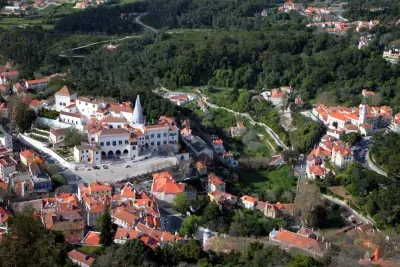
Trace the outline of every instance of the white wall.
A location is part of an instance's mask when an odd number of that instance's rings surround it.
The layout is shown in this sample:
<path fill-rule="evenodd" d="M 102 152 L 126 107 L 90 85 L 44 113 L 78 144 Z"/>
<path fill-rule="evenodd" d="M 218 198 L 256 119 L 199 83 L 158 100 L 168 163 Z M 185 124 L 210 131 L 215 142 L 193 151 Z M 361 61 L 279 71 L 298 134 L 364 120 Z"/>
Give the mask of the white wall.
<path fill-rule="evenodd" d="M 36 149 L 50 155 L 52 157 L 59 161 L 62 166 L 69 168 L 74 168 L 75 166 L 75 164 L 70 162 L 68 162 L 52 150 L 46 147 L 45 144 L 33 139 L 28 137 L 25 135 L 20 133 L 18 136 L 18 139 L 22 142 L 29 145 L 33 146 Z"/>

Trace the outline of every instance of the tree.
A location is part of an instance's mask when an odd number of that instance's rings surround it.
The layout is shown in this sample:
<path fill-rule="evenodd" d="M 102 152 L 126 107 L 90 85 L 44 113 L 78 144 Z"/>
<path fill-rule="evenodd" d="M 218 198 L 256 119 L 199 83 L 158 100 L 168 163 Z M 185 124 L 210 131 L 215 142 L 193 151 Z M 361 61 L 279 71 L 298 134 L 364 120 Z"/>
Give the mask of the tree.
<path fill-rule="evenodd" d="M 286 267 L 313 267 L 322 266 L 322 264 L 310 256 L 302 255 L 301 256 L 300 254 L 295 256 L 287 263 Z"/>
<path fill-rule="evenodd" d="M 316 184 L 311 181 L 304 179 L 303 178 L 300 182 L 298 191 L 295 198 L 294 205 L 294 215 L 297 221 L 302 225 L 308 225 L 313 215 L 314 210 L 321 202 L 321 194 L 319 189 Z"/>
<path fill-rule="evenodd" d="M 214 230 L 218 230 L 216 229 L 217 225 L 217 220 L 220 219 L 221 215 L 221 213 L 219 207 L 216 203 L 212 202 L 210 202 L 205 209 L 202 218 L 203 224 L 210 228 Z"/>
<path fill-rule="evenodd" d="M 182 224 L 181 228 L 179 229 L 179 233 L 181 236 L 185 236 L 190 237 L 197 233 L 198 226 L 199 226 L 201 222 L 201 218 L 195 215 L 191 215 L 186 218 L 185 219 Z"/>
<path fill-rule="evenodd" d="M 336 130 L 338 128 L 338 124 L 335 120 L 332 124 L 333 128 L 334 126 Z"/>
<path fill-rule="evenodd" d="M 188 243 L 184 244 L 180 249 L 181 252 L 186 261 L 191 262 L 198 262 L 199 259 L 205 254 L 202 249 L 200 241 L 193 239 L 191 239 Z"/>
<path fill-rule="evenodd" d="M 185 193 L 181 192 L 177 194 L 173 200 L 173 208 L 175 209 L 182 214 L 186 214 L 187 209 L 189 208 L 190 202 L 188 197 Z"/>
<path fill-rule="evenodd" d="M 17 102 L 15 110 L 16 114 L 15 119 L 15 123 L 21 133 L 23 133 L 27 131 L 31 128 L 32 123 L 36 120 L 36 113 L 32 110 L 29 107 L 26 103 L 21 102 Z"/>
<path fill-rule="evenodd" d="M 112 220 L 110 212 L 109 205 L 107 204 L 103 213 L 99 218 L 98 221 L 98 228 L 100 232 L 100 243 L 105 246 L 109 246 L 114 243 L 113 242 L 113 233 Z"/>
<path fill-rule="evenodd" d="M 0 245 L 0 259 L 8 259 L 0 261 L 0 266 L 4 267 L 23 266 L 44 267 L 61 266 L 65 263 L 66 253 L 66 245 L 64 241 L 64 237 L 61 232 L 48 230 L 42 227 L 41 220 L 33 219 L 31 214 L 14 214 L 9 221 L 9 233 L 4 236 L 1 244 Z"/>
<path fill-rule="evenodd" d="M 144 244 L 141 240 L 137 239 L 129 240 L 123 245 L 118 247 L 114 246 L 111 246 L 106 249 L 105 253 L 98 257 L 96 261 L 94 266 L 102 267 L 117 266 L 146 266 L 156 266 L 151 259 L 153 258 L 153 253 L 152 249 Z"/>
<path fill-rule="evenodd" d="M 80 145 L 83 139 L 83 135 L 76 129 L 70 129 L 65 136 L 64 141 L 63 141 L 65 146 L 70 147 L 72 147 Z"/>

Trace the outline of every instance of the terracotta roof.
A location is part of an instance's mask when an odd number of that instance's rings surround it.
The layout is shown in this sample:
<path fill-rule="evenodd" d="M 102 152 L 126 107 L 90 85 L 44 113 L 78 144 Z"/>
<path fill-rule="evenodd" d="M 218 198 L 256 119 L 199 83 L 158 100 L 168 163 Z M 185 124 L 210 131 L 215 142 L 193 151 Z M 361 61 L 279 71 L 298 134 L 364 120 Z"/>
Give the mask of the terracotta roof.
<path fill-rule="evenodd" d="M 124 210 L 120 211 L 118 211 L 112 214 L 112 217 L 114 217 L 123 221 L 131 225 L 134 225 L 136 220 L 140 219 L 139 218 L 138 216 L 128 212 Z"/>
<path fill-rule="evenodd" d="M 208 178 L 208 183 L 210 183 L 216 186 L 223 185 L 226 183 L 219 178 L 219 177 L 212 173 L 211 173 Z"/>
<path fill-rule="evenodd" d="M 46 77 L 43 78 L 31 80 L 28 80 L 27 83 L 30 84 L 44 83 L 49 82 L 50 78 Z"/>
<path fill-rule="evenodd" d="M 112 129 L 104 129 L 98 132 L 97 135 L 100 136 L 105 136 L 122 135 L 130 135 L 129 131 L 125 129 L 121 128 L 114 128 Z"/>
<path fill-rule="evenodd" d="M 63 115 L 77 118 L 81 118 L 83 115 L 76 113 L 67 112 L 63 111 L 60 111 L 60 115 Z"/>
<path fill-rule="evenodd" d="M 289 244 L 295 247 L 301 248 L 307 250 L 322 252 L 325 251 L 325 246 L 323 243 L 311 238 L 306 237 L 299 234 L 294 233 L 284 230 L 282 230 L 276 234 L 273 240 L 277 240 L 281 242 Z"/>
<path fill-rule="evenodd" d="M 249 202 L 254 203 L 258 201 L 258 198 L 253 197 L 246 195 L 245 195 L 240 198 L 242 201 L 246 201 Z"/>
<path fill-rule="evenodd" d="M 107 108 L 110 111 L 119 113 L 118 112 L 132 113 L 133 111 L 133 109 L 131 107 L 130 102 L 126 102 L 125 104 L 109 104 Z"/>
<path fill-rule="evenodd" d="M 93 183 L 90 185 L 90 189 L 93 193 L 93 191 L 97 192 L 95 191 L 111 191 L 112 189 L 113 188 L 109 185 L 101 183 Z"/>
<path fill-rule="evenodd" d="M 202 162 L 198 161 L 197 163 L 196 161 L 196 167 L 199 169 L 207 168 Z"/>
<path fill-rule="evenodd" d="M 76 93 L 76 92 L 69 88 L 65 85 L 65 86 L 61 88 L 57 93 L 56 91 L 56 95 L 61 95 L 70 96 Z"/>
<path fill-rule="evenodd" d="M 131 229 L 117 228 L 117 230 L 114 236 L 114 239 L 126 239 L 128 240 L 135 239 L 139 238 L 142 234 L 141 232 L 134 230 Z"/>
<path fill-rule="evenodd" d="M 125 118 L 106 116 L 107 117 L 102 117 L 104 118 L 100 121 L 103 122 L 125 122 L 126 124 L 127 120 Z"/>
<path fill-rule="evenodd" d="M 157 125 L 150 125 L 143 127 L 147 130 L 156 129 L 169 129 L 169 127 L 165 125 L 159 124 L 155 124 Z"/>
<path fill-rule="evenodd" d="M 169 172 L 160 172 L 162 173 L 157 173 L 153 174 L 153 178 L 152 191 L 158 192 L 162 192 L 168 194 L 176 194 L 184 191 L 185 185 L 186 184 L 180 183 L 176 183 L 172 176 Z"/>
<path fill-rule="evenodd" d="M 349 119 L 345 117 L 345 115 L 341 113 L 336 112 L 332 112 L 327 115 L 335 119 L 342 121 L 348 121 Z"/>
<path fill-rule="evenodd" d="M 68 253 L 68 257 L 71 259 L 75 260 L 83 264 L 91 266 L 94 262 L 96 257 L 90 256 L 79 251 L 74 249 Z"/>
<path fill-rule="evenodd" d="M 37 153 L 33 150 L 31 149 L 30 149 L 20 152 L 20 156 L 22 156 L 26 158 L 33 158 L 36 154 Z"/>
<path fill-rule="evenodd" d="M 130 183 L 126 183 L 121 191 L 121 195 L 122 197 L 135 198 L 135 194 L 136 194 L 135 190 L 131 185 Z"/>
<path fill-rule="evenodd" d="M 274 89 L 272 90 L 271 91 L 271 96 L 269 97 L 274 98 L 288 98 L 288 96 L 283 90 L 279 89 Z"/>
<path fill-rule="evenodd" d="M 91 246 L 99 246 L 100 244 L 100 232 L 89 231 L 86 235 L 84 239 L 83 238 L 82 243 L 84 243 Z"/>
<path fill-rule="evenodd" d="M 38 106 L 41 102 L 41 101 L 37 99 L 33 99 L 30 103 L 29 105 L 32 107 L 34 107 Z"/>
<path fill-rule="evenodd" d="M 319 166 L 315 165 L 311 167 L 309 167 L 309 172 L 315 175 L 319 175 L 320 176 L 325 174 L 326 170 L 323 168 Z"/>

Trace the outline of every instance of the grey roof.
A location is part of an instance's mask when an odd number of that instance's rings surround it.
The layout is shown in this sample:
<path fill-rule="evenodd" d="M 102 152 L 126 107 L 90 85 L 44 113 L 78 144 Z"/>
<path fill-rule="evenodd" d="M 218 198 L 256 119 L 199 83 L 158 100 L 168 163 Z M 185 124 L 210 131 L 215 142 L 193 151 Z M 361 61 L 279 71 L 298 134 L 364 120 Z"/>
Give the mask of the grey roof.
<path fill-rule="evenodd" d="M 133 113 L 133 123 L 136 124 L 144 124 L 143 111 L 140 102 L 140 96 L 138 95 L 136 99 L 135 105 Z"/>

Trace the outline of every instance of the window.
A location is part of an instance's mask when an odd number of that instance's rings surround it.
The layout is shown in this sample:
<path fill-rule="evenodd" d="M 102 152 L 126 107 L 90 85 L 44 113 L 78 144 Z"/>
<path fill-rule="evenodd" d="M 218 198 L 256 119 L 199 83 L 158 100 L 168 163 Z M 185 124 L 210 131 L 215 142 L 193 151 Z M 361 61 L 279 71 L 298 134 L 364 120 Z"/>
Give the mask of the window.
<path fill-rule="evenodd" d="M 160 146 L 160 142 L 157 142 L 157 146 Z"/>
<path fill-rule="evenodd" d="M 121 128 L 121 125 L 118 125 L 117 128 Z"/>
<path fill-rule="evenodd" d="M 91 141 L 94 142 L 95 140 L 95 138 L 91 138 Z"/>
<path fill-rule="evenodd" d="M 104 146 L 104 142 L 100 142 L 100 146 Z"/>
<path fill-rule="evenodd" d="M 154 142 L 151 142 L 151 146 L 154 146 Z"/>
<path fill-rule="evenodd" d="M 125 144 L 129 144 L 129 141 L 127 140 L 125 140 Z"/>
<path fill-rule="evenodd" d="M 93 108 L 95 108 L 95 105 L 93 103 Z"/>
<path fill-rule="evenodd" d="M 160 138 L 161 136 L 161 134 L 157 134 L 157 138 Z"/>
<path fill-rule="evenodd" d="M 117 142 L 116 141 L 112 141 L 114 147 L 115 145 L 116 147 Z"/>
<path fill-rule="evenodd" d="M 120 145 L 124 144 L 123 143 L 122 140 L 119 140 L 118 143 Z"/>
<path fill-rule="evenodd" d="M 86 106 L 88 106 L 88 103 L 85 103 Z"/>
<path fill-rule="evenodd" d="M 96 154 L 99 154 L 98 150 L 97 152 L 96 150 Z M 97 158 L 96 157 L 96 159 L 97 159 Z"/>
<path fill-rule="evenodd" d="M 132 150 L 136 150 L 136 147 L 134 146 L 132 146 Z"/>
<path fill-rule="evenodd" d="M 62 106 L 64 104 L 61 102 L 58 104 Z"/>
<path fill-rule="evenodd" d="M 109 146 L 110 146 L 110 142 L 106 142 L 106 145 Z"/>
<path fill-rule="evenodd" d="M 154 134 L 151 134 L 151 138 L 154 138 Z"/>
<path fill-rule="evenodd" d="M 164 141 L 164 145 L 167 144 L 167 141 Z"/>
<path fill-rule="evenodd" d="M 167 133 L 164 133 L 164 137 L 167 137 Z"/>

